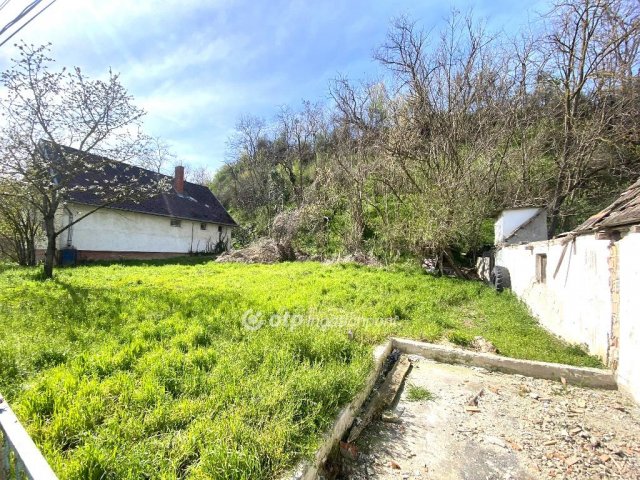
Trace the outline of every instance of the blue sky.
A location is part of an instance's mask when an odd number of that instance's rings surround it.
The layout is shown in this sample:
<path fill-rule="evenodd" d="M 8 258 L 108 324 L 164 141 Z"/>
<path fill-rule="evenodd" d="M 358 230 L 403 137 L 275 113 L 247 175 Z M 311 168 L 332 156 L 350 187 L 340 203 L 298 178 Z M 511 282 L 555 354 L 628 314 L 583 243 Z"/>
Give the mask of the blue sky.
<path fill-rule="evenodd" d="M 472 7 L 476 16 L 486 19 L 490 28 L 513 31 L 545 8 L 545 0 L 414 1 L 356 0 L 333 1 L 157 0 L 59 0 L 15 37 L 36 44 L 53 42 L 53 57 L 62 65 L 80 67 L 91 76 L 100 77 L 111 67 L 121 73 L 121 81 L 148 113 L 145 122 L 146 132 L 164 138 L 182 161 L 216 170 L 223 161 L 228 139 L 239 116 L 248 113 L 270 120 L 284 104 L 298 107 L 302 100 L 323 101 L 327 99 L 328 81 L 341 74 L 355 80 L 377 78 L 381 73 L 372 58 L 372 51 L 383 42 L 391 18 L 406 14 L 428 29 L 441 25 L 452 8 L 465 11 Z M 0 68 L 4 69 L 16 51 L 8 44 L 0 48 Z M 0 16 L 3 24 L 12 11 L 5 7 Z M 27 0 L 12 0 L 13 9 L 26 4 Z"/>

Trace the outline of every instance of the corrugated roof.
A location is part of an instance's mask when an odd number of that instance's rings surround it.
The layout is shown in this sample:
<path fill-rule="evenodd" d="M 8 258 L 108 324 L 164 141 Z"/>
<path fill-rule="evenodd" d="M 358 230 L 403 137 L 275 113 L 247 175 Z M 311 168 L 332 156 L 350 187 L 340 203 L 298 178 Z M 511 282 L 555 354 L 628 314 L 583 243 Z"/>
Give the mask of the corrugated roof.
<path fill-rule="evenodd" d="M 591 217 L 581 225 L 573 231 L 579 234 L 597 230 L 614 228 L 640 224 L 640 178 L 625 191 L 609 206 Z"/>
<path fill-rule="evenodd" d="M 179 194 L 172 188 L 153 197 L 139 201 L 125 201 L 112 204 L 104 208 L 111 208 L 129 211 L 216 224 L 237 225 L 230 215 L 208 187 L 184 181 L 184 193 Z M 171 184 L 172 177 L 139 167 L 112 160 L 104 163 L 105 158 L 96 155 L 95 158 L 101 160 L 101 169 L 79 172 L 70 185 L 68 200 L 72 202 L 90 205 L 100 205 L 105 202 L 96 192 L 88 187 L 98 185 L 107 186 L 116 185 L 124 179 L 136 178 L 136 182 L 143 184 L 157 183 L 165 178 Z"/>

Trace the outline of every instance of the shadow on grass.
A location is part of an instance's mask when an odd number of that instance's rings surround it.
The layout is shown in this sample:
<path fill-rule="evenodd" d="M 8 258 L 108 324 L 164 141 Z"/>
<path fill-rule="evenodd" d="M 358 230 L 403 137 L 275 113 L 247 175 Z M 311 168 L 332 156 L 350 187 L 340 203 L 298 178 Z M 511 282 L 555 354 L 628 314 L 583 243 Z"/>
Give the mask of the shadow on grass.
<path fill-rule="evenodd" d="M 149 259 L 141 260 L 112 260 L 90 261 L 83 262 L 78 265 L 86 267 L 91 266 L 110 266 L 114 265 L 129 266 L 155 266 L 178 265 L 201 265 L 213 261 L 218 257 L 215 255 L 195 255 L 191 256 L 182 256 L 163 259 L 157 259 L 153 260 Z"/>
<path fill-rule="evenodd" d="M 6 271 L 18 268 L 20 266 L 16 263 L 6 262 L 0 260 L 0 273 L 2 273 Z"/>
<path fill-rule="evenodd" d="M 192 295 L 186 295 L 181 291 L 169 291 L 161 287 L 151 286 L 116 289 L 98 282 L 90 285 L 77 285 L 60 277 L 37 285 L 22 290 L 23 299 L 11 305 L 0 304 L 2 316 L 23 320 L 10 327 L 20 333 L 3 338 L 0 331 L 0 391 L 8 398 L 14 398 L 21 390 L 23 382 L 50 368 L 70 362 L 80 354 L 86 354 L 90 358 L 105 345 L 114 341 L 127 345 L 135 339 L 144 338 L 150 330 L 156 341 L 168 340 L 198 326 L 204 331 L 196 341 L 201 346 L 210 343 L 214 338 L 241 339 L 247 334 L 240 324 L 245 311 L 251 308 L 258 311 L 260 304 L 246 299 L 239 291 L 210 291 L 203 289 Z M 35 277 L 40 272 L 33 272 L 28 276 Z"/>
<path fill-rule="evenodd" d="M 54 271 L 53 279 L 57 278 L 55 273 L 79 267 L 90 267 L 129 266 L 157 267 L 177 265 L 189 266 L 202 265 L 213 261 L 218 257 L 214 255 L 193 255 L 191 256 L 183 256 L 164 259 L 128 260 L 115 260 L 89 261 L 80 263 L 76 266 L 56 267 Z M 45 281 L 49 279 L 44 275 L 42 264 L 35 267 L 25 267 L 14 264 L 0 263 L 0 274 L 13 270 L 23 270 L 28 272 L 24 275 L 28 280 L 37 281 Z"/>

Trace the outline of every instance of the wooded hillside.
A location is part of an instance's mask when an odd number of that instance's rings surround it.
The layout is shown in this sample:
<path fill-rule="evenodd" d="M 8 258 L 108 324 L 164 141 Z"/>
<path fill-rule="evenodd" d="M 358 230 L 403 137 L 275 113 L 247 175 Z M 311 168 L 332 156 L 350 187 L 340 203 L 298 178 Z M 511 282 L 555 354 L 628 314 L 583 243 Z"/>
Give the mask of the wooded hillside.
<path fill-rule="evenodd" d="M 275 236 L 307 252 L 322 254 L 365 252 L 389 261 L 403 256 L 454 257 L 492 242 L 492 218 L 504 207 L 531 205 L 548 207 L 550 235 L 570 229 L 611 201 L 620 191 L 640 176 L 640 88 L 638 50 L 640 43 L 640 13 L 637 2 L 624 0 L 562 0 L 515 38 L 489 31 L 480 20 L 453 12 L 442 30 L 427 32 L 407 17 L 394 20 L 385 41 L 374 54 L 387 73 L 384 80 L 366 83 L 340 77 L 329 84 L 331 103 L 305 102 L 300 107 L 286 107 L 270 122 L 248 115 L 238 121 L 236 134 L 229 140 L 230 159 L 215 177 L 212 188 L 244 228 L 235 235 L 240 245 L 262 236 Z"/>

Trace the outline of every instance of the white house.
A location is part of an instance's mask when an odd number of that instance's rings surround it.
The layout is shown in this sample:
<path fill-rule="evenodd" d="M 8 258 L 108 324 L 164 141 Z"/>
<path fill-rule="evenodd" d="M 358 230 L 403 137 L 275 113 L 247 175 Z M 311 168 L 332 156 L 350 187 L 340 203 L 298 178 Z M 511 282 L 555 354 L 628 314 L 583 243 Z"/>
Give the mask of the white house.
<path fill-rule="evenodd" d="M 502 279 L 506 279 L 514 293 L 525 302 L 544 327 L 570 342 L 583 345 L 593 354 L 599 356 L 615 373 L 620 387 L 627 390 L 640 404 L 640 298 L 638 287 L 640 283 L 640 179 L 622 194 L 616 201 L 574 230 L 551 240 L 539 240 L 537 232 L 533 232 L 533 238 L 527 239 L 523 228 L 519 232 L 520 243 L 497 242 L 494 261 L 496 269 L 502 269 Z"/>
<path fill-rule="evenodd" d="M 140 202 L 128 201 L 113 204 L 100 209 L 73 225 L 59 236 L 57 248 L 63 255 L 67 251 L 73 252 L 78 261 L 95 260 L 142 259 L 161 259 L 201 252 L 211 252 L 218 245 L 226 249 L 230 247 L 233 227 L 237 226 L 233 219 L 207 186 L 191 183 L 184 180 L 184 167 L 176 166 L 174 178 L 114 161 L 109 168 L 123 171 L 95 172 L 77 177 L 79 183 L 104 183 L 100 177 L 107 175 L 112 179 L 122 175 L 134 175 L 142 180 L 164 178 L 171 181 L 172 189 Z M 101 200 L 88 188 L 71 189 L 68 200 L 56 216 L 57 227 L 63 227 L 101 204 Z"/>

